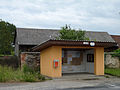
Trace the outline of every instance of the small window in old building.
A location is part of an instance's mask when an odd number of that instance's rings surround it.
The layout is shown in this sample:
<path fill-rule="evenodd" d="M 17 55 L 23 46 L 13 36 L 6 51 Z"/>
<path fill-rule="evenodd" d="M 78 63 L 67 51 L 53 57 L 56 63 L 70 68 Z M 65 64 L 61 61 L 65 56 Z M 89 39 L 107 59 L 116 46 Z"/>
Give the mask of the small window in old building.
<path fill-rule="evenodd" d="M 87 62 L 94 62 L 94 54 L 87 54 Z"/>

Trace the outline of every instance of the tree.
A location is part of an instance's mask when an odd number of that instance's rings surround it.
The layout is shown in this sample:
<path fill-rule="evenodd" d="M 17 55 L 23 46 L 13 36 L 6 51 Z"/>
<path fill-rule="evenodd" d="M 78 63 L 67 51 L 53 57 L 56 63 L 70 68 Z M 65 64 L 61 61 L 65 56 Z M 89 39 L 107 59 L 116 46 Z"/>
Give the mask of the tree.
<path fill-rule="evenodd" d="M 15 25 L 9 23 L 1 20 L 0 23 L 0 54 L 6 55 L 10 55 L 13 50 L 12 44 L 13 44 L 15 33 L 16 28 Z"/>
<path fill-rule="evenodd" d="M 75 29 L 71 29 L 71 27 L 67 25 L 63 27 L 62 27 L 60 31 L 58 32 L 60 33 L 59 37 L 56 38 L 58 39 L 71 40 L 89 40 L 89 38 L 85 37 L 85 31 L 81 30 L 77 30 L 77 32 Z"/>

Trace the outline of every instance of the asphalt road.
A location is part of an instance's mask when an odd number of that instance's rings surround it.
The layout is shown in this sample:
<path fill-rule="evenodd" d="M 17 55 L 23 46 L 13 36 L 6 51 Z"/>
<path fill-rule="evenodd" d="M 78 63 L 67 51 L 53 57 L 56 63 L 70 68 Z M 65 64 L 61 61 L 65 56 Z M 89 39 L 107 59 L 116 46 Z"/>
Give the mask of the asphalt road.
<path fill-rule="evenodd" d="M 87 87 L 89 86 L 83 87 L 79 87 L 73 88 L 59 89 L 57 90 L 120 90 L 120 84 L 119 83 L 117 84 L 111 84 L 107 83 L 104 85 L 93 86 Z"/>
<path fill-rule="evenodd" d="M 15 84 L 17 85 L 13 84 L 7 86 L 3 85 L 3 87 L 0 87 L 0 90 L 120 90 L 120 84 L 119 83 L 109 84 L 111 83 L 106 83 L 103 85 L 88 86 L 78 87 L 79 86 L 72 88 L 68 88 L 64 87 L 66 88 L 62 87 L 61 88 L 59 87 L 51 86 L 53 85 L 46 87 L 48 86 L 41 87 L 41 85 L 39 86 L 40 85 L 36 86 L 35 84 L 34 82 L 34 84 L 30 84 L 30 86 L 27 85 L 29 84 Z"/>
<path fill-rule="evenodd" d="M 78 74 L 76 75 L 68 75 L 64 76 L 61 78 L 50 80 L 44 81 L 44 82 L 28 83 L 0 83 L 0 90 L 120 90 L 120 78 L 116 77 L 109 76 L 111 77 L 107 78 L 103 76 L 97 76 L 90 74 Z"/>

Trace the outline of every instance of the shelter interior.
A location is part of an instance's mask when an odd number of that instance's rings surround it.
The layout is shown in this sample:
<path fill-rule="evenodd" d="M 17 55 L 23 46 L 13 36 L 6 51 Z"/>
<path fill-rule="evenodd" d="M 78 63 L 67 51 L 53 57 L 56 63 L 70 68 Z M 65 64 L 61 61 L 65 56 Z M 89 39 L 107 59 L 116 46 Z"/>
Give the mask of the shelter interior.
<path fill-rule="evenodd" d="M 84 49 L 86 48 L 63 48 L 62 51 L 62 73 L 74 73 L 83 72 L 94 73 L 94 49 L 92 48 L 93 49 L 88 48 Z"/>

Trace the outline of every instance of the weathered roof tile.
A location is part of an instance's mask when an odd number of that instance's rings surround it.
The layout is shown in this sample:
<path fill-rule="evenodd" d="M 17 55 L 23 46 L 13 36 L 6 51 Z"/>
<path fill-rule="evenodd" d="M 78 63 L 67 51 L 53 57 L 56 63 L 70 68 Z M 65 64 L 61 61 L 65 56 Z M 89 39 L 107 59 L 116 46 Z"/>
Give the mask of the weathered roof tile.
<path fill-rule="evenodd" d="M 19 44 L 30 45 L 37 45 L 41 43 L 50 39 L 54 39 L 53 38 L 58 36 L 59 32 L 59 30 L 47 29 L 38 29 L 24 28 L 17 28 L 17 39 L 19 43 Z M 106 32 L 100 32 L 86 31 L 86 37 L 89 37 L 90 40 L 100 41 L 107 42 L 115 42 L 110 35 Z"/>

